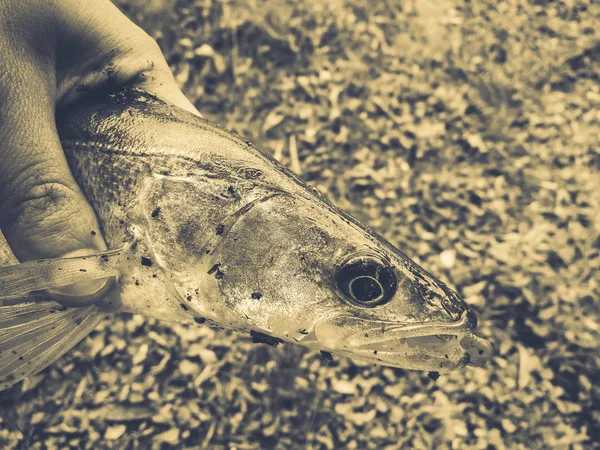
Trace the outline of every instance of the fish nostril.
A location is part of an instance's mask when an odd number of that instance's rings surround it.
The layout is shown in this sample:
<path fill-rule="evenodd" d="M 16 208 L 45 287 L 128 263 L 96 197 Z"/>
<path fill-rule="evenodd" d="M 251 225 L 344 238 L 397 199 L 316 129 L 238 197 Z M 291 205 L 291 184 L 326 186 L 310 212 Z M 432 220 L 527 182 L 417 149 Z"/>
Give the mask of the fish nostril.
<path fill-rule="evenodd" d="M 477 316 L 474 311 L 468 309 L 467 314 L 467 322 L 470 330 L 474 330 L 478 327 L 477 326 L 478 321 Z"/>

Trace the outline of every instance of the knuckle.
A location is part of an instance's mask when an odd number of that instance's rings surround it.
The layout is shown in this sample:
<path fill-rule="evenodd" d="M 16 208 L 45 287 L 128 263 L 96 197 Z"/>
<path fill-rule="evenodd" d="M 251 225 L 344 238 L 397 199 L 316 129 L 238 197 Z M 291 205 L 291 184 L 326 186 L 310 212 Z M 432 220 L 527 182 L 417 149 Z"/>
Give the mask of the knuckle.
<path fill-rule="evenodd" d="M 9 221 L 9 226 L 24 229 L 41 227 L 50 230 L 64 226 L 77 215 L 79 209 L 77 206 L 76 193 L 73 189 L 62 182 L 46 180 L 47 181 L 38 181 L 29 185 L 20 193 L 12 196 L 12 200 L 4 207 L 8 209 L 3 216 Z"/>

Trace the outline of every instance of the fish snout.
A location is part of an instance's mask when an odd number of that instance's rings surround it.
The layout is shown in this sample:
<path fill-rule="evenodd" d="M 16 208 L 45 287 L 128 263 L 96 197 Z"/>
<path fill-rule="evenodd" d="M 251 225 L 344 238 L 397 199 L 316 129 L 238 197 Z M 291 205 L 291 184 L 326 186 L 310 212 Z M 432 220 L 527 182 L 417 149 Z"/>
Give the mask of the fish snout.
<path fill-rule="evenodd" d="M 472 331 L 476 329 L 478 324 L 478 319 L 476 314 L 473 310 L 469 309 L 467 311 L 466 317 L 468 329 Z"/>
<path fill-rule="evenodd" d="M 495 351 L 494 347 L 492 343 L 475 335 L 472 333 L 468 333 L 461 339 L 460 344 L 468 357 L 467 363 L 472 366 L 480 367 L 490 360 L 491 360 L 494 355 Z"/>

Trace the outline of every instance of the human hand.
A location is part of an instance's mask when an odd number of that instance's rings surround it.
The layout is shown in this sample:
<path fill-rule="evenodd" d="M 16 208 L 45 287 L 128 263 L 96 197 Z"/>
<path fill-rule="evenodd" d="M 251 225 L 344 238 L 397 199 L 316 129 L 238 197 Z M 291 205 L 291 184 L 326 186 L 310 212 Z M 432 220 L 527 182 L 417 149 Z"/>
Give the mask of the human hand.
<path fill-rule="evenodd" d="M 106 244 L 100 232 L 97 220 L 69 170 L 58 136 L 55 123 L 55 108 L 66 105 L 102 86 L 132 83 L 163 99 L 195 114 L 200 114 L 180 91 L 156 42 L 127 18 L 109 0 L 1 0 L 0 5 L 0 228 L 18 259 L 22 261 L 106 250 Z M 105 280 L 98 280 L 67 289 L 66 294 L 82 296 L 94 293 L 104 285 Z"/>

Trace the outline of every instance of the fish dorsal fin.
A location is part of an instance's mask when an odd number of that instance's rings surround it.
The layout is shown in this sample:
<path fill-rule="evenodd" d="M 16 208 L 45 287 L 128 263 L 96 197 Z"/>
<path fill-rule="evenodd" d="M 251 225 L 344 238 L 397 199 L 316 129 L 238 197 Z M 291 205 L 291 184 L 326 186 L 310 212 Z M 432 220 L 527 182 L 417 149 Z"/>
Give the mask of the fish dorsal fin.
<path fill-rule="evenodd" d="M 26 377 L 42 370 L 58 359 L 91 332 L 107 314 L 95 305 L 78 308 L 67 308 L 53 300 L 49 294 L 35 290 L 59 286 L 92 277 L 100 278 L 100 273 L 79 272 L 75 267 L 74 258 L 37 261 L 19 264 L 0 231 L 0 267 L 0 288 L 0 391 L 9 387 Z M 102 270 L 91 256 L 81 261 L 89 269 Z M 56 271 L 61 260 L 68 262 L 61 267 L 71 265 L 70 270 L 65 269 L 66 278 L 62 271 Z"/>

